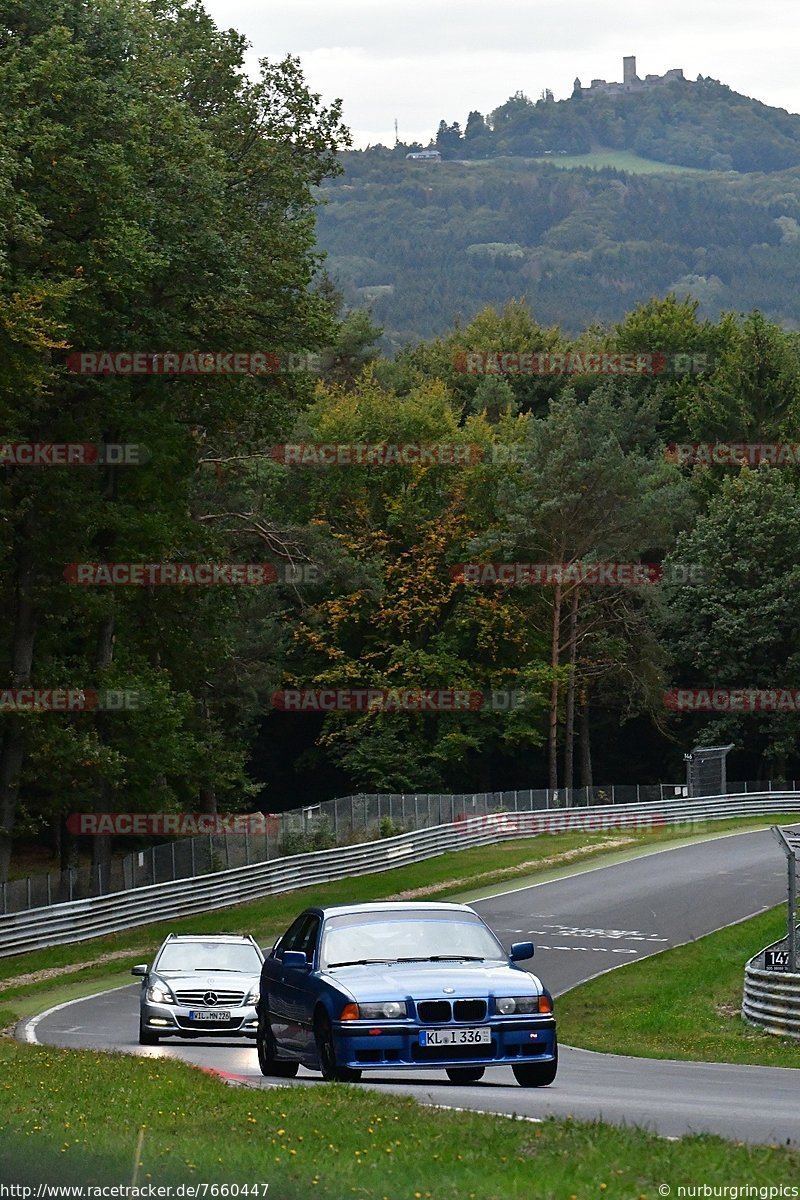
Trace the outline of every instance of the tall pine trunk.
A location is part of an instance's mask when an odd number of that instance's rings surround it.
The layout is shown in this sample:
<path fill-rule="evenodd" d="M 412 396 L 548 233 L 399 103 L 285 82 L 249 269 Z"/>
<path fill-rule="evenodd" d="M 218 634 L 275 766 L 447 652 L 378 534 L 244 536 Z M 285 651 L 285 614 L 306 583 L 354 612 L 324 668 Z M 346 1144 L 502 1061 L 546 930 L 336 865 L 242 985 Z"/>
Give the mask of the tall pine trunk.
<path fill-rule="evenodd" d="M 109 613 L 103 618 L 98 633 L 95 655 L 95 671 L 97 680 L 102 681 L 113 660 L 115 636 L 116 612 L 112 593 Z M 103 893 L 109 889 L 112 849 L 111 836 L 107 834 L 93 836 L 92 847 L 92 882 L 98 893 Z M 99 531 L 96 541 L 100 561 L 112 559 L 116 535 L 112 528 Z M 112 806 L 112 791 L 108 778 L 101 776 L 95 800 L 95 811 L 101 813 L 110 811 Z M 103 498 L 113 503 L 118 497 L 116 467 L 108 467 L 103 489 Z M 114 720 L 113 715 L 99 708 L 95 717 L 95 726 L 99 742 L 106 743 L 110 720 Z M 121 440 L 106 433 L 104 443 Z"/>
<path fill-rule="evenodd" d="M 590 716 L 589 691 L 588 686 L 583 689 L 580 705 L 580 731 L 579 738 L 580 752 L 581 786 L 591 789 L 593 785 L 593 778 L 590 735 Z"/>
<path fill-rule="evenodd" d="M 557 673 L 560 657 L 560 640 L 562 589 L 561 580 L 555 584 L 551 647 L 551 667 L 554 673 L 551 684 L 549 714 L 548 750 L 549 768 L 549 788 L 554 792 L 558 786 L 558 763 L 557 759 L 558 745 L 557 737 L 558 727 L 558 710 L 559 688 Z"/>
<path fill-rule="evenodd" d="M 14 688 L 30 686 L 36 631 L 36 614 L 33 603 L 34 554 L 33 547 L 34 517 L 29 509 L 20 522 L 19 539 L 15 557 L 14 613 L 11 648 L 11 678 L 8 686 Z M 0 745 L 0 881 L 8 880 L 19 794 L 20 778 L 25 756 L 25 719 L 10 713 L 4 718 L 3 736 Z"/>
<path fill-rule="evenodd" d="M 564 755 L 564 787 L 570 791 L 574 785 L 574 753 L 575 707 L 577 641 L 577 631 L 579 596 L 579 589 L 577 585 L 573 589 L 568 628 L 568 652 L 569 672 L 566 701 Z"/>

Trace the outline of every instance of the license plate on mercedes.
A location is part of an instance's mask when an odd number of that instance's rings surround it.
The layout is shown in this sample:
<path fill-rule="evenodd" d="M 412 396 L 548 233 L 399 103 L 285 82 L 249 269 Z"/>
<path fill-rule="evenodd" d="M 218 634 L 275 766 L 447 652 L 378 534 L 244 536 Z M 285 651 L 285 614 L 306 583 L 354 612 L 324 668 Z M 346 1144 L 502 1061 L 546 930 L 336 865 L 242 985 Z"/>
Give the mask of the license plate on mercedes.
<path fill-rule="evenodd" d="M 189 1015 L 190 1019 L 197 1021 L 212 1022 L 230 1021 L 230 1012 L 225 1010 L 201 1010 L 199 1011 L 190 1011 Z"/>
<path fill-rule="evenodd" d="M 419 1041 L 421 1047 L 432 1046 L 465 1045 L 491 1043 L 491 1031 L 489 1027 L 471 1027 L 469 1028 L 459 1028 L 435 1030 L 420 1030 Z"/>

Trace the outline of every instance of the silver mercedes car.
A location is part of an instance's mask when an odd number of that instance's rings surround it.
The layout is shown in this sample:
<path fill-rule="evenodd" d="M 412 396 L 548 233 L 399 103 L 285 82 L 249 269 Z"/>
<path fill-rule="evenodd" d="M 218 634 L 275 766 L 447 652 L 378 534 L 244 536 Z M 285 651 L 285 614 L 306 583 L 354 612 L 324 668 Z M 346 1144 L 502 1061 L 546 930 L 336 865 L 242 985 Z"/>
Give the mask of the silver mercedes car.
<path fill-rule="evenodd" d="M 210 935 L 183 935 L 169 934 L 152 963 L 133 966 L 131 974 L 142 978 L 139 1036 L 140 1045 L 155 1045 L 165 1036 L 194 1037 L 255 1037 L 257 1026 L 256 1008 L 263 954 L 252 937 L 228 934 Z"/>

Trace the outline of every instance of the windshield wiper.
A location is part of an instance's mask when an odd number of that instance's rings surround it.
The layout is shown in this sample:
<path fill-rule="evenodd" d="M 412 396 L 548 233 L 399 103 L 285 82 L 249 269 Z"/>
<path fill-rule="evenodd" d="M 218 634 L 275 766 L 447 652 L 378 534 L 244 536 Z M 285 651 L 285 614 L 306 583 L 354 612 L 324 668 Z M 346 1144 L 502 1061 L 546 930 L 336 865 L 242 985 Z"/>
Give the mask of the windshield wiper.
<path fill-rule="evenodd" d="M 249 969 L 244 970 L 237 968 L 226 968 L 207 966 L 209 967 L 197 967 L 190 969 L 196 972 L 211 973 L 241 973 L 239 974 L 249 973 Z"/>
<path fill-rule="evenodd" d="M 419 956 L 404 958 L 399 958 L 393 961 L 400 963 L 411 962 L 431 962 L 454 961 L 473 961 L 482 962 L 486 960 L 481 956 L 453 954 L 445 955 Z"/>
<path fill-rule="evenodd" d="M 351 960 L 326 964 L 328 968 L 339 967 L 353 965 L 362 965 L 383 964 L 392 963 L 399 960 L 391 959 L 381 959 L 377 960 L 371 959 L 362 959 L 358 960 Z"/>

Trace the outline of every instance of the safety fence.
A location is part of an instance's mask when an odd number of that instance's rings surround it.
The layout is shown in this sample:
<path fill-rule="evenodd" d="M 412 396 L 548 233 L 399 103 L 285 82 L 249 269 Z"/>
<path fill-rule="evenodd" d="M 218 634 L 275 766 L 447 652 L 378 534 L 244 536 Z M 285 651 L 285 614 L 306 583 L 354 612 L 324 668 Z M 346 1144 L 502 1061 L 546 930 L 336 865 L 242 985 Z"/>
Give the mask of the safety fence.
<path fill-rule="evenodd" d="M 504 812 L 547 811 L 613 805 L 661 803 L 687 797 L 686 784 L 634 784 L 572 789 L 531 789 L 459 794 L 355 794 L 277 814 L 264 814 L 261 832 L 206 834 L 148 846 L 111 861 L 110 867 L 75 868 L 0 883 L 0 915 L 194 877 L 268 861 L 293 854 L 331 848 L 452 823 L 463 818 Z M 727 785 L 727 795 L 798 789 L 796 783 L 737 782 Z"/>
<path fill-rule="evenodd" d="M 201 912 L 223 908 L 271 894 L 360 875 L 387 871 L 450 851 L 522 837 L 570 831 L 592 833 L 610 830 L 651 829 L 666 825 L 686 827 L 687 832 L 696 832 L 702 823 L 735 817 L 764 817 L 776 813 L 800 813 L 800 792 L 777 791 L 635 804 L 579 807 L 560 811 L 533 810 L 464 814 L 450 822 L 361 844 L 292 855 L 186 878 L 173 880 L 0 917 L 0 957 L 50 946 L 84 940 L 157 921 L 175 920 Z"/>

